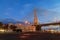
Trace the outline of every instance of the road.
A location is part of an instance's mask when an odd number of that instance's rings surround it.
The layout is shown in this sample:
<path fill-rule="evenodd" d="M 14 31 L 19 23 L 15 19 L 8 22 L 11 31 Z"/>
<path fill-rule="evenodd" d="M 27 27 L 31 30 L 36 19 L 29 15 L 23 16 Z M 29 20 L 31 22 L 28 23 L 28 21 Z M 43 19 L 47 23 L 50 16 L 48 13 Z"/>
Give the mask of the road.
<path fill-rule="evenodd" d="M 60 40 L 60 33 L 55 33 L 43 32 L 27 32 L 25 33 L 0 33 L 0 40 Z"/>

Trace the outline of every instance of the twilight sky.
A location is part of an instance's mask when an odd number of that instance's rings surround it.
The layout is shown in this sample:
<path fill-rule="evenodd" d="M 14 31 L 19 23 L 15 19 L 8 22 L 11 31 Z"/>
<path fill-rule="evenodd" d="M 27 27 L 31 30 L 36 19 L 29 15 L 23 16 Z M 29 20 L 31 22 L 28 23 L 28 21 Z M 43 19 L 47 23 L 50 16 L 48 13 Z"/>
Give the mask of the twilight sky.
<path fill-rule="evenodd" d="M 40 23 L 53 22 L 55 20 L 60 21 L 60 0 L 0 0 L 0 20 L 2 20 L 8 18 L 12 18 L 16 20 L 25 20 L 32 21 L 33 19 L 33 11 L 35 7 L 37 10 L 37 15 L 39 20 L 39 24 Z"/>

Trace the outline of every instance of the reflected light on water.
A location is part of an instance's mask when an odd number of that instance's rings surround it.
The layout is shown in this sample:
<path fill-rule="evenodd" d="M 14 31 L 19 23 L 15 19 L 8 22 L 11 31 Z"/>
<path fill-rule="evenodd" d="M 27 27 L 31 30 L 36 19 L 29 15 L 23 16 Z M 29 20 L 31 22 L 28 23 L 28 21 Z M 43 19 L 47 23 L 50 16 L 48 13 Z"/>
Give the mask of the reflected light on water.
<path fill-rule="evenodd" d="M 31 34 L 23 34 L 19 37 L 22 38 L 26 38 L 30 37 Z"/>

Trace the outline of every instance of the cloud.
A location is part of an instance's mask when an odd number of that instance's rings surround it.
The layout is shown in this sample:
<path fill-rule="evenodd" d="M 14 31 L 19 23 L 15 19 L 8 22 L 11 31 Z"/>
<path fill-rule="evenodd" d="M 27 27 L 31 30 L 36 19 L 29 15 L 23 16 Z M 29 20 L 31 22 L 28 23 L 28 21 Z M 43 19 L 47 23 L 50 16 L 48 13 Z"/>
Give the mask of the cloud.
<path fill-rule="evenodd" d="M 12 14 L 13 8 L 7 8 L 4 13 L 4 15 L 8 16 Z"/>
<path fill-rule="evenodd" d="M 7 13 L 4 13 L 5 17 L 7 18 L 11 17 L 11 14 Z"/>
<path fill-rule="evenodd" d="M 5 15 L 11 15 L 9 13 L 5 13 Z"/>
<path fill-rule="evenodd" d="M 55 3 L 57 4 L 54 4 L 52 9 L 50 9 L 51 11 L 60 12 L 60 3 Z"/>
<path fill-rule="evenodd" d="M 4 14 L 5 16 L 9 17 L 11 15 L 11 11 L 14 9 L 10 8 L 7 8 Z"/>
<path fill-rule="evenodd" d="M 8 10 L 11 10 L 13 8 L 8 8 Z"/>
<path fill-rule="evenodd" d="M 27 14 L 31 9 L 32 4 L 24 4 L 23 7 L 23 9 L 19 11 L 19 14 L 22 15 Z M 29 11 L 29 9 L 30 9 L 30 10 Z"/>
<path fill-rule="evenodd" d="M 24 15 L 24 10 L 22 10 L 20 11 L 19 12 L 20 15 Z"/>
<path fill-rule="evenodd" d="M 33 4 L 24 4 L 23 7 L 25 10 L 28 10 L 32 8 L 33 6 Z"/>
<path fill-rule="evenodd" d="M 28 7 L 32 6 L 32 4 L 25 4 L 24 7 Z"/>

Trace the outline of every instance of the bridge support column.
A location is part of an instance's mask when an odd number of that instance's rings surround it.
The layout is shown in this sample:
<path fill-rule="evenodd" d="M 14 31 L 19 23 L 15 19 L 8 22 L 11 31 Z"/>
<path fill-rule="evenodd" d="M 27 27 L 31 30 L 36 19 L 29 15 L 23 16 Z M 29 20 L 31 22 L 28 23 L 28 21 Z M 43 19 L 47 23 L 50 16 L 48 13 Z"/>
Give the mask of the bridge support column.
<path fill-rule="evenodd" d="M 36 27 L 36 31 L 41 31 L 41 26 L 37 25 Z"/>

